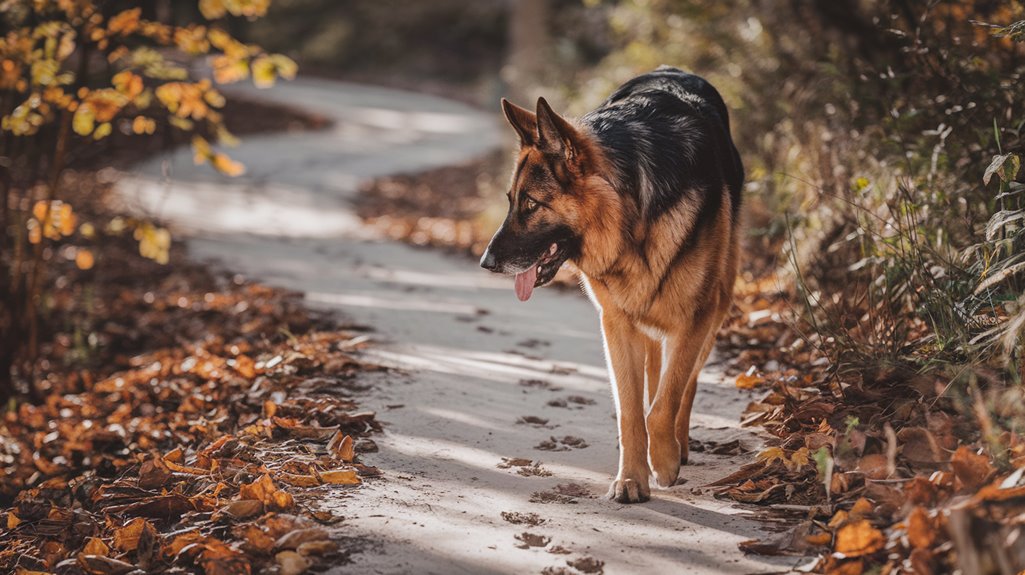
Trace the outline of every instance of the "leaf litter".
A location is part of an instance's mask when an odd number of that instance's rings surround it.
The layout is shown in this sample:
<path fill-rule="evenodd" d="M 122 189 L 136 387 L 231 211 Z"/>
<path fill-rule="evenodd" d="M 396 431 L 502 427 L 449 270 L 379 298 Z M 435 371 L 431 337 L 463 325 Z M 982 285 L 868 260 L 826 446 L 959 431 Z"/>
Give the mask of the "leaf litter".
<path fill-rule="evenodd" d="M 347 390 L 356 374 L 373 369 L 350 354 L 365 343 L 303 308 L 296 294 L 213 274 L 206 268 L 188 263 L 173 249 L 173 266 L 158 267 L 141 259 L 128 239 L 102 237 L 104 257 L 90 273 L 104 271 L 102 281 L 81 271 L 60 269 L 70 287 L 54 294 L 54 313 L 63 313 L 76 328 L 97 333 L 97 352 L 87 363 L 78 360 L 73 340 L 56 331 L 45 351 L 49 360 L 37 386 L 48 391 L 41 404 L 11 403 L 0 423 L 0 571 L 27 574 L 38 572 L 116 574 L 136 572 L 234 575 L 274 570 L 292 575 L 345 560 L 337 529 L 324 528 L 343 519 L 317 503 L 326 495 L 342 498 L 378 471 L 359 462 L 359 454 L 373 444 L 365 436 L 381 429 L 373 412 L 360 411 Z M 92 300 L 80 290 L 89 284 Z"/>
<path fill-rule="evenodd" d="M 925 375 L 906 366 L 868 366 L 834 370 L 820 353 L 821 345 L 788 324 L 785 299 L 770 287 L 778 283 L 769 279 L 739 284 L 737 307 L 720 342 L 743 372 L 736 385 L 757 394 L 744 413 L 744 425 L 761 427 L 770 435 L 765 447 L 750 464 L 708 485 L 718 497 L 766 507 L 768 513 L 786 516 L 792 527 L 771 539 L 742 542 L 744 552 L 778 555 L 818 556 L 813 572 L 841 575 L 879 574 L 1016 573 L 1025 568 L 1025 480 L 1025 439 L 1013 424 L 997 426 L 980 391 L 962 400 L 948 391 L 952 383 L 939 375 Z M 1013 405 L 1023 401 L 1021 390 L 1009 390 L 1001 400 Z"/>

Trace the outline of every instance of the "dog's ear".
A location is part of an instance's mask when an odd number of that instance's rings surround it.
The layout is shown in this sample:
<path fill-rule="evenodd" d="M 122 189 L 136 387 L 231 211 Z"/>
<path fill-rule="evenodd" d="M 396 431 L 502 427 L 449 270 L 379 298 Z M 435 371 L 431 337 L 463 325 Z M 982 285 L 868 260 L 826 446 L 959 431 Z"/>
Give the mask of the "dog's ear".
<path fill-rule="evenodd" d="M 573 125 L 556 113 L 552 109 L 544 98 L 539 98 L 537 102 L 537 127 L 538 147 L 547 153 L 560 154 L 564 155 L 567 160 L 572 160 L 577 152 L 577 130 Z"/>
<path fill-rule="evenodd" d="M 537 119 L 534 113 L 527 110 L 512 103 L 503 97 L 501 103 L 505 116 L 507 120 L 517 133 L 522 145 L 527 146 L 535 145 L 537 138 Z"/>

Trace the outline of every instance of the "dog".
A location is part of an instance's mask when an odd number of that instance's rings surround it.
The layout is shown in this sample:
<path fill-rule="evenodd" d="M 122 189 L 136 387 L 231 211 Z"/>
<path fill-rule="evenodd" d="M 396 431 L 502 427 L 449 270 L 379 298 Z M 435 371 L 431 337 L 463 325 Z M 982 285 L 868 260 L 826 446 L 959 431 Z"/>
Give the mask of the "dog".
<path fill-rule="evenodd" d="M 744 170 L 730 134 L 728 112 L 722 97 L 706 79 L 665 66 L 624 83 L 599 107 L 575 122 L 558 115 L 542 97 L 533 113 L 506 100 L 501 102 L 505 117 L 519 137 L 520 146 L 508 193 L 509 213 L 482 255 L 480 266 L 492 272 L 515 275 L 515 293 L 522 302 L 530 299 L 533 289 L 550 283 L 564 262 L 577 270 L 582 287 L 598 311 L 617 415 L 619 443 L 618 471 L 607 496 L 623 504 L 648 500 L 651 477 L 660 488 L 674 485 L 688 456 L 689 425 L 698 376 L 714 344 L 715 335 L 729 309 L 739 262 L 739 217 Z"/>

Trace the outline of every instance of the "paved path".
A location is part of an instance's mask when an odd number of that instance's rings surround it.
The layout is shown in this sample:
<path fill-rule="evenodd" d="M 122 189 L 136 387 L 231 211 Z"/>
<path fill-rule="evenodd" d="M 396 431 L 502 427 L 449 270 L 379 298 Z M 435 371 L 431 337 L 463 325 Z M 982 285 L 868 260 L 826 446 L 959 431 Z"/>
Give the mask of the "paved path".
<path fill-rule="evenodd" d="M 758 573 L 784 570 L 793 562 L 746 557 L 737 550 L 737 542 L 758 536 L 762 527 L 730 504 L 693 490 L 734 470 L 740 459 L 696 453 L 681 474 L 688 482 L 668 490 L 654 490 L 651 502 L 627 507 L 603 499 L 617 460 L 614 417 L 594 309 L 579 295 L 543 288 L 527 304 L 516 301 L 511 279 L 487 275 L 472 261 L 373 238 L 351 213 L 350 203 L 361 180 L 385 174 L 415 171 L 469 160 L 509 137 L 492 115 L 434 97 L 326 81 L 299 80 L 257 95 L 334 118 L 337 126 L 324 131 L 247 138 L 231 155 L 247 164 L 247 175 L 237 179 L 222 178 L 207 167 L 194 168 L 187 150 L 145 163 L 123 179 L 119 190 L 132 205 L 164 218 L 189 237 L 190 252 L 276 285 L 303 291 L 311 303 L 339 310 L 356 322 L 376 327 L 373 359 L 402 369 L 378 378 L 364 405 L 378 411 L 387 428 L 378 441 L 382 451 L 364 458 L 384 471 L 386 479 L 370 482 L 357 496 L 337 498 L 345 534 L 365 536 L 375 543 L 336 573 L 533 573 L 587 556 L 605 562 L 605 573 Z M 710 365 L 699 388 L 693 434 L 699 440 L 755 442 L 737 427 L 739 413 L 749 399 Z M 504 456 L 539 460 L 551 476 L 526 476 L 498 467 Z M 573 482 L 585 493 L 568 503 L 530 502 L 534 495 Z M 515 536 L 526 531 L 547 537 L 571 553 L 554 555 L 541 548 L 519 549 Z M 587 447 L 547 452 L 536 447 L 553 436 L 582 438 Z M 535 513 L 546 521 L 539 526 L 515 525 L 503 519 L 502 512 Z M 546 427 L 516 422 L 525 415 L 549 420 Z"/>

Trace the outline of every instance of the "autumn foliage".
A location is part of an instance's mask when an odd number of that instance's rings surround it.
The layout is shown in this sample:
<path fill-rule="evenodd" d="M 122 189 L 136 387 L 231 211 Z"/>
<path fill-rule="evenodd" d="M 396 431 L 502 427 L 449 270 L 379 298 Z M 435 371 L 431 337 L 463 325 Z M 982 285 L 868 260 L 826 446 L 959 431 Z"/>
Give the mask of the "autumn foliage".
<path fill-rule="evenodd" d="M 0 209 L 0 353 L 0 397 L 13 394 L 12 379 L 31 380 L 36 358 L 47 289 L 47 266 L 57 248 L 76 245 L 103 228 L 99 222 L 78 221 L 73 205 L 65 200 L 61 171 L 113 132 L 151 138 L 159 127 L 190 137 L 197 164 L 206 162 L 227 175 L 239 175 L 245 168 L 219 149 L 236 139 L 225 127 L 221 111 L 226 101 L 216 85 L 250 79 L 259 86 L 269 86 L 279 77 L 293 77 L 297 68 L 290 59 L 235 40 L 225 29 L 221 21 L 234 17 L 256 18 L 266 13 L 268 0 L 203 0 L 198 3 L 202 21 L 173 26 L 146 15 L 156 12 L 149 3 L 95 2 L 76 0 L 9 0 L 1 3 L 0 23 L 6 32 L 0 38 Z M 165 262 L 170 241 L 168 231 L 148 222 L 135 222 L 140 254 Z M 96 257 L 85 247 L 80 247 L 74 260 L 84 269 L 93 266 Z"/>

